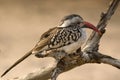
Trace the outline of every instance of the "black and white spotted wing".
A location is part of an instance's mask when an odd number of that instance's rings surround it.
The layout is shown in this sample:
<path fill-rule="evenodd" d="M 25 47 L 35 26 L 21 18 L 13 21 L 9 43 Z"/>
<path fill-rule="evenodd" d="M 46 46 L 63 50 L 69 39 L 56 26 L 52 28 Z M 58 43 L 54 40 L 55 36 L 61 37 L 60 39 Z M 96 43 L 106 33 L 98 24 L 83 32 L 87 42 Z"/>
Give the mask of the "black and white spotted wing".
<path fill-rule="evenodd" d="M 66 46 L 75 42 L 78 41 L 81 36 L 81 29 L 80 28 L 75 26 L 76 27 L 68 27 L 64 28 L 57 32 L 51 40 L 49 46 L 51 48 L 57 48 L 61 47 Z"/>
<path fill-rule="evenodd" d="M 61 48 L 65 46 L 67 46 L 73 43 L 78 41 L 80 39 L 81 35 L 81 28 L 79 26 L 75 26 L 71 25 L 72 26 L 64 27 L 56 27 L 49 30 L 42 35 L 39 42 L 37 44 L 33 50 L 33 52 L 37 53 L 35 52 L 41 52 L 41 51 L 54 49 Z"/>

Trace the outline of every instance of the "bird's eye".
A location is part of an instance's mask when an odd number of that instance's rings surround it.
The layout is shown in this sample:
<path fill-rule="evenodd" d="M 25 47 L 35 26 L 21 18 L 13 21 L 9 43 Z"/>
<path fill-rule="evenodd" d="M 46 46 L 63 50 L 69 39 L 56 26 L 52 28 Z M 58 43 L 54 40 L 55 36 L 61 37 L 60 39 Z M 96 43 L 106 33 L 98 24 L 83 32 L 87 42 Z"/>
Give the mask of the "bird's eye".
<path fill-rule="evenodd" d="M 77 24 L 80 24 L 80 22 L 77 22 Z"/>

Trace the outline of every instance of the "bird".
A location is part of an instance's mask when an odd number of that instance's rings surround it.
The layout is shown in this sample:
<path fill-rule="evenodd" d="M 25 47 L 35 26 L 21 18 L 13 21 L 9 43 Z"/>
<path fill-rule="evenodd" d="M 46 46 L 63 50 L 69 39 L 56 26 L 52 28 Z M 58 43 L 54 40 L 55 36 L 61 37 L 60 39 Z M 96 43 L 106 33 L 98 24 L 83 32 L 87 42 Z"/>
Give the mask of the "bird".
<path fill-rule="evenodd" d="M 83 20 L 83 19 L 80 15 L 76 14 L 71 14 L 69 15 L 68 15 L 62 18 L 61 23 L 62 24 L 60 24 L 56 27 L 54 27 L 50 29 L 41 35 L 40 39 L 37 43 L 34 48 L 27 53 L 21 58 L 17 60 L 14 64 L 7 69 L 1 76 L 2 77 L 18 64 L 24 60 L 25 59 L 32 54 L 35 54 L 36 57 L 40 57 L 43 55 L 39 55 L 43 53 L 41 52 L 52 50 L 52 49 L 61 50 L 67 53 L 67 54 L 71 54 L 73 53 L 82 46 L 85 41 L 87 37 L 86 38 L 86 33 L 85 28 L 88 28 L 93 30 L 99 34 L 101 35 L 101 32 L 92 24 Z"/>

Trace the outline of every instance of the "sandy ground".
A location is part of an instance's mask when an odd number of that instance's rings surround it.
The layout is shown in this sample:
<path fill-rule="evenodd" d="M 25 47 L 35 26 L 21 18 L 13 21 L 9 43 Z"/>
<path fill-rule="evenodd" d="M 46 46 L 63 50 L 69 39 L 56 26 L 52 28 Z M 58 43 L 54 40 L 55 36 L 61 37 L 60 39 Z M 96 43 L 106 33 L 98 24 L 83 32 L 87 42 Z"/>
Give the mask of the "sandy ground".
<path fill-rule="evenodd" d="M 36 43 L 39 39 L 39 38 L 42 33 L 50 28 L 57 26 L 63 16 L 73 13 L 80 14 L 84 19 L 85 20 L 90 22 L 95 25 L 96 25 L 99 20 L 101 12 L 106 10 L 109 4 L 108 4 L 110 0 L 40 0 L 10 0 L 0 0 L 0 75 L 3 72 L 12 64 L 19 58 L 22 56 L 31 49 L 33 48 Z M 82 66 L 81 66 L 71 70 L 62 74 L 58 77 L 58 80 L 120 80 L 120 70 L 117 69 L 109 65 L 103 64 L 87 64 Z M 103 37 L 101 41 L 100 48 L 100 52 L 114 57 L 120 59 L 120 25 L 120 6 L 119 6 L 116 12 L 110 21 L 107 27 L 107 32 Z M 20 64 L 5 76 L 4 79 L 11 78 L 18 76 L 20 76 L 32 71 L 37 68 L 46 66 L 52 62 L 50 58 L 39 59 L 34 57 L 34 55 L 30 56 L 30 57 Z"/>

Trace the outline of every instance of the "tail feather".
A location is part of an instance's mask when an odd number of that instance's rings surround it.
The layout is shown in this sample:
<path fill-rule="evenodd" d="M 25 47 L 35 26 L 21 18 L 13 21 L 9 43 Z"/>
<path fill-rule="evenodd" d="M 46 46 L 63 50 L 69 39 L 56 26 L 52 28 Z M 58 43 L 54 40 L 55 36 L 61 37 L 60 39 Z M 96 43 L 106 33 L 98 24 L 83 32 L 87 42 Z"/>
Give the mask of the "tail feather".
<path fill-rule="evenodd" d="M 13 68 L 18 64 L 28 57 L 32 54 L 32 50 L 30 51 L 24 55 L 24 56 L 19 59 L 11 66 L 0 76 L 3 77 L 5 75 Z"/>

